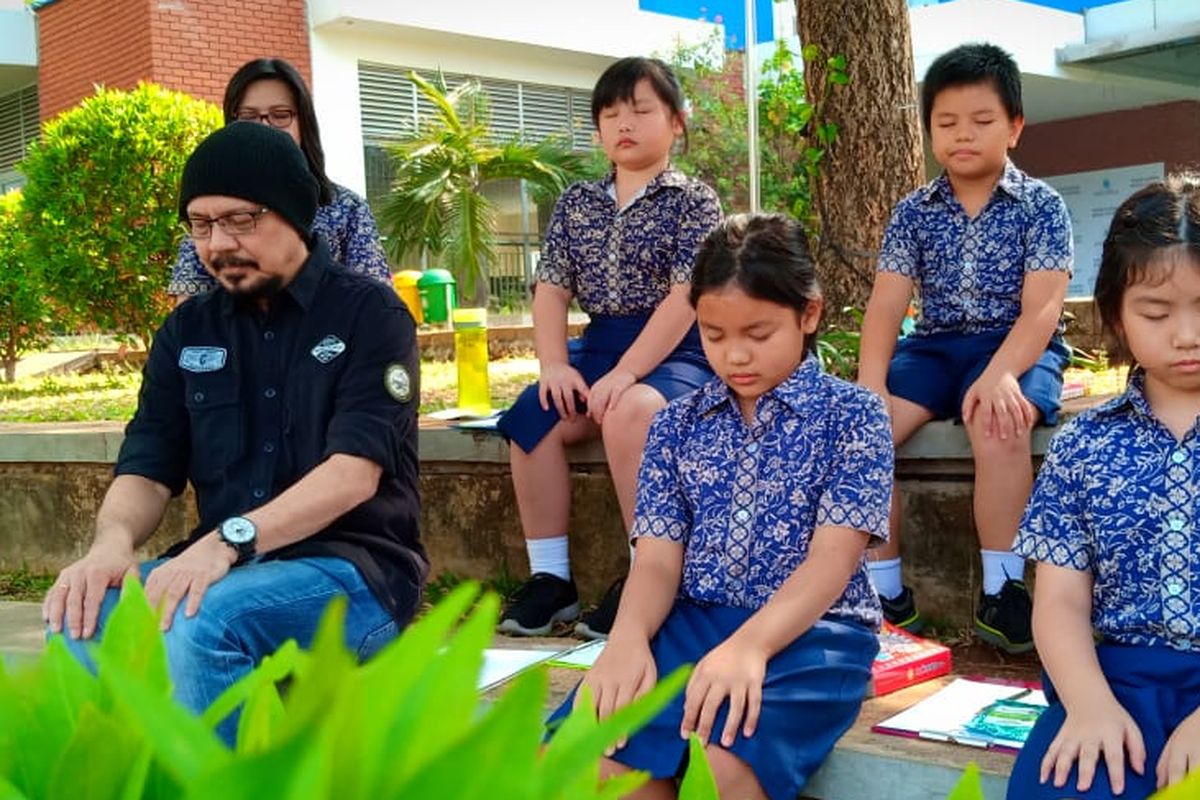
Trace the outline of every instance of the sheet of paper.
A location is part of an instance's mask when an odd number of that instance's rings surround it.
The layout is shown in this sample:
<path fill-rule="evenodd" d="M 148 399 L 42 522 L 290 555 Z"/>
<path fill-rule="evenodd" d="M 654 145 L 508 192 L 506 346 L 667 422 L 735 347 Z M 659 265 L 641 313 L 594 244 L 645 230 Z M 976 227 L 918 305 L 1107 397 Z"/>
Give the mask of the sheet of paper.
<path fill-rule="evenodd" d="M 485 414 L 472 411 L 456 407 L 442 409 L 424 415 L 431 419 L 442 421 L 475 420 L 492 419 L 498 416 L 502 411 L 494 408 Z"/>
<path fill-rule="evenodd" d="M 596 659 L 603 650 L 605 644 L 605 640 L 595 640 L 559 653 L 548 662 L 553 666 L 584 670 L 588 669 L 595 663 Z"/>
<path fill-rule="evenodd" d="M 983 709 L 1000 699 L 1018 699 L 1021 703 L 1046 706 L 1047 702 L 1041 690 L 1026 690 L 1018 686 L 959 678 L 937 692 L 902 712 L 879 723 L 874 729 L 883 732 L 898 733 L 977 746 L 997 745 L 1015 749 L 1020 747 L 1020 742 L 1004 741 L 987 741 L 975 735 L 965 727 Z"/>
<path fill-rule="evenodd" d="M 551 650 L 508 649 L 497 648 L 484 650 L 484 663 L 477 685 L 480 690 L 486 690 L 510 679 L 522 671 L 534 665 L 548 660 L 558 655 L 561 651 Z"/>

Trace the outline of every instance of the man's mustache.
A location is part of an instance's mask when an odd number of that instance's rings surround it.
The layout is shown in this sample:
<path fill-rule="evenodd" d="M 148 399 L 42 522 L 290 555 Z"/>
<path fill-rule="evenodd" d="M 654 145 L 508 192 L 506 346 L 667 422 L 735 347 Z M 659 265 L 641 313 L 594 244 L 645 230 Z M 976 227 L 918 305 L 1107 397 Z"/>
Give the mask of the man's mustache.
<path fill-rule="evenodd" d="M 219 272 L 226 268 L 231 266 L 258 269 L 258 263 L 251 259 L 240 258 L 231 256 L 220 256 L 212 260 L 211 266 L 213 270 Z"/>

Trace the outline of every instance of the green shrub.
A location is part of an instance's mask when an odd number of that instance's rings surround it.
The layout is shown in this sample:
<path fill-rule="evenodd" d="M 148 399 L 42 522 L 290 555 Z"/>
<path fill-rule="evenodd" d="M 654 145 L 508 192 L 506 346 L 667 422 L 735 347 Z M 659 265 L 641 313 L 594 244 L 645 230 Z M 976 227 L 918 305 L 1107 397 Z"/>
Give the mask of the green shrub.
<path fill-rule="evenodd" d="M 32 252 L 42 263 L 48 285 L 53 286 L 54 297 L 70 316 L 66 323 L 139 336 L 148 344 L 149 336 L 170 307 L 165 291 L 181 233 L 177 212 L 178 183 L 187 158 L 202 138 L 222 124 L 221 112 L 215 105 L 144 82 L 131 92 L 99 88 L 95 94 L 47 123 L 40 140 L 32 144 L 20 167 L 27 179 L 24 200 Z"/>
<path fill-rule="evenodd" d="M 598 759 L 606 747 L 650 719 L 686 683 L 686 670 L 669 675 L 647 696 L 599 724 L 585 707 L 571 714 L 548 745 L 541 747 L 547 679 L 544 669 L 520 675 L 495 703 L 485 707 L 474 685 L 497 618 L 499 598 L 464 583 L 366 665 L 359 666 L 343 645 L 344 604 L 335 604 L 323 619 L 310 654 L 289 643 L 219 698 L 201 719 L 171 701 L 165 651 L 155 620 L 138 583 L 130 581 L 95 653 L 100 677 L 94 678 L 72 658 L 60 638 L 53 638 L 37 664 L 0 677 L 0 799 L 88 797 L 92 800 L 221 796 L 225 800 L 332 798 L 506 798 L 618 798 L 646 779 L 634 772 L 600 784 Z M 716 798 L 707 763 L 694 740 L 692 765 L 682 798 Z M 236 750 L 228 750 L 213 734 L 215 723 L 244 701 Z M 276 685 L 286 678 L 291 683 L 282 697 Z"/>
<path fill-rule="evenodd" d="M 21 356 L 46 344 L 50 338 L 51 312 L 46 298 L 47 290 L 39 260 L 29 257 L 29 241 L 21 219 L 22 197 L 20 191 L 11 191 L 0 198 L 0 357 L 4 370 L 4 381 L 14 381 L 16 362 Z"/>

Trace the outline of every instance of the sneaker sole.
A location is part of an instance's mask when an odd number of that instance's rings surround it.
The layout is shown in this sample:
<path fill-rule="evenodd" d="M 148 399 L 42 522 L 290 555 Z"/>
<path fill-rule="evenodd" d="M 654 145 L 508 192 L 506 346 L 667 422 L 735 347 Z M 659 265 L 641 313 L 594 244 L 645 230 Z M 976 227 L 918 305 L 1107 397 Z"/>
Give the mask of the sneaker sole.
<path fill-rule="evenodd" d="M 578 617 L 580 613 L 580 606 L 577 602 L 556 611 L 545 625 L 533 628 L 524 627 L 517 620 L 509 618 L 502 620 L 497 627 L 497 631 L 516 636 L 545 636 L 549 634 L 556 622 L 564 622 L 572 620 Z"/>
<path fill-rule="evenodd" d="M 975 633 L 981 640 L 1010 654 L 1020 654 L 1032 651 L 1035 646 L 1033 641 L 1018 643 L 1013 643 L 1001 632 L 984 624 L 976 618 L 973 628 Z"/>
<path fill-rule="evenodd" d="M 907 619 L 899 622 L 890 623 L 893 625 L 915 635 L 921 633 L 924 629 L 926 625 L 925 619 L 917 612 Z"/>
<path fill-rule="evenodd" d="M 590 640 L 607 640 L 609 634 L 596 631 L 589 627 L 586 622 L 580 622 L 575 625 L 574 630 L 575 634 L 583 638 Z"/>

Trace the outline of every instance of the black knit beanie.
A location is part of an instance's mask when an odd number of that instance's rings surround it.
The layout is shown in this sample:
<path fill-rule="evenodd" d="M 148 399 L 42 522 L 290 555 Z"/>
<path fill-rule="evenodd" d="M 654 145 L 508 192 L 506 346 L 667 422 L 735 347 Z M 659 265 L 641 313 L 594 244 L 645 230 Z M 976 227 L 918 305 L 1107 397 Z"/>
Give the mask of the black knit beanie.
<path fill-rule="evenodd" d="M 264 206 L 279 214 L 308 240 L 318 204 L 318 185 L 310 171 L 303 153 L 292 138 L 285 132 L 255 122 L 234 122 L 214 132 L 198 145 L 186 163 L 181 181 L 179 200 L 179 219 L 186 221 L 188 204 L 197 197 L 217 195 L 241 198 Z"/>

